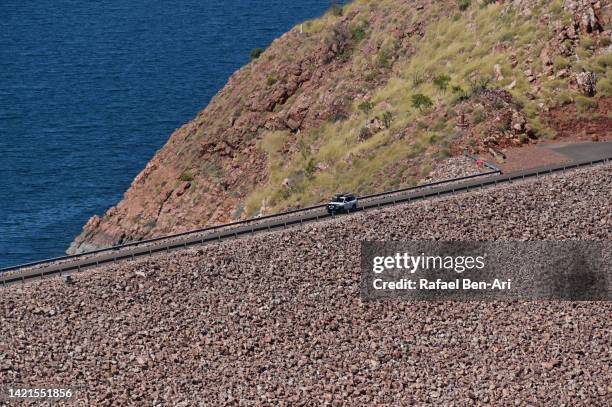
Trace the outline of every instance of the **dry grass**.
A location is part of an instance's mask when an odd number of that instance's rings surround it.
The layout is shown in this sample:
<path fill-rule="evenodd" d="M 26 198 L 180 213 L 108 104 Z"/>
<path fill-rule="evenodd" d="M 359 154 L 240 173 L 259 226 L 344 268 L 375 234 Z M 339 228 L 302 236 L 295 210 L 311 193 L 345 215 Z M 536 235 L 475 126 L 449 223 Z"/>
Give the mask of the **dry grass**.
<path fill-rule="evenodd" d="M 246 214 L 252 215 L 258 212 L 265 199 L 270 210 L 278 210 L 294 205 L 307 205 L 322 201 L 340 189 L 363 193 L 398 185 L 398 179 L 379 176 L 392 164 L 410 160 L 423 163 L 435 152 L 439 158 L 448 155 L 449 139 L 445 123 L 430 125 L 431 129 L 397 137 L 400 133 L 413 126 L 435 109 L 452 107 L 460 96 L 469 96 L 471 90 L 494 77 L 494 65 L 500 64 L 504 79 L 490 86 L 503 87 L 517 81 L 510 93 L 523 107 L 531 126 L 540 137 L 552 138 L 556 135 L 542 124 L 538 104 L 542 102 L 550 106 L 577 102 L 585 110 L 594 105 L 567 89 L 566 81 L 544 79 L 541 94 L 535 101 L 525 95 L 532 89 L 521 67 L 512 68 L 510 54 L 514 51 L 519 60 L 530 58 L 534 61 L 532 69 L 539 73 L 543 68 L 539 56 L 541 50 L 548 42 L 551 31 L 537 22 L 542 14 L 549 14 L 553 20 L 566 23 L 570 17 L 558 1 L 539 1 L 540 8 L 528 16 L 507 12 L 503 3 L 480 6 L 474 2 L 461 11 L 445 12 L 443 2 L 425 9 L 426 15 L 417 14 L 413 8 L 399 9 L 400 5 L 390 0 L 372 1 L 358 0 L 344 6 L 344 16 L 351 15 L 349 30 L 355 44 L 347 62 L 376 79 L 381 70 L 392 68 L 393 73 L 384 84 L 370 93 L 372 107 L 366 112 L 358 107 L 361 102 L 355 102 L 346 121 L 326 123 L 311 133 L 301 135 L 302 140 L 293 140 L 312 147 L 288 157 L 278 153 L 289 133 L 269 133 L 259 147 L 268 154 L 270 177 L 268 185 L 253 192 L 246 201 Z M 418 21 L 436 21 L 427 26 L 425 37 L 414 42 L 415 52 L 408 57 L 402 56 L 397 42 L 387 30 L 375 30 L 369 25 L 371 11 L 385 9 L 392 10 L 402 18 L 389 20 L 387 24 L 412 24 Z M 579 54 L 583 58 L 580 64 L 565 58 L 555 58 L 554 70 L 589 68 L 599 74 L 598 90 L 601 95 L 610 95 L 610 55 L 593 57 L 593 43 L 583 38 Z M 393 118 L 389 125 L 361 143 L 358 136 L 368 119 L 377 117 L 381 119 L 388 110 Z M 328 13 L 324 17 L 304 23 L 304 31 L 313 37 L 324 36 L 326 30 L 338 21 L 338 16 Z M 417 94 L 426 95 L 433 103 L 432 108 L 414 107 L 413 96 Z M 362 50 L 363 42 L 376 47 L 378 54 L 368 54 Z M 426 172 L 430 171 L 432 163 L 426 162 Z M 288 179 L 290 187 L 281 185 Z M 443 87 L 439 78 L 445 78 Z"/>

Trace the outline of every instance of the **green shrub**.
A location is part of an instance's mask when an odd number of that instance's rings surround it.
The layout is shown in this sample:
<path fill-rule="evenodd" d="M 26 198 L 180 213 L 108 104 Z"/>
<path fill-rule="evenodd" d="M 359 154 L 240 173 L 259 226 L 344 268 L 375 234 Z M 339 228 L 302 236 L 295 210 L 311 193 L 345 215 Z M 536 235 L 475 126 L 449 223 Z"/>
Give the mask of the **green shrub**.
<path fill-rule="evenodd" d="M 359 135 L 359 140 L 363 141 L 364 140 L 368 139 L 371 135 L 370 130 L 368 127 L 364 126 L 360 128 Z"/>
<path fill-rule="evenodd" d="M 595 43 L 592 37 L 590 36 L 581 36 L 580 39 L 580 44 L 583 48 L 587 49 L 591 49 L 593 48 Z"/>
<path fill-rule="evenodd" d="M 437 153 L 438 158 L 443 159 L 447 158 L 451 156 L 451 153 L 449 149 L 446 148 L 441 150 Z"/>
<path fill-rule="evenodd" d="M 352 55 L 352 49 L 348 48 L 346 48 L 339 54 L 338 55 L 338 59 L 342 62 L 348 62 L 350 59 Z"/>
<path fill-rule="evenodd" d="M 569 60 L 561 56 L 557 56 L 554 60 L 554 65 L 557 70 L 565 69 L 570 67 L 571 64 Z"/>
<path fill-rule="evenodd" d="M 605 70 L 606 69 L 612 67 L 612 53 L 607 53 L 605 54 L 600 56 L 596 58 L 596 61 L 598 65 L 599 66 Z"/>
<path fill-rule="evenodd" d="M 427 163 L 422 166 L 420 172 L 421 176 L 426 176 L 432 171 L 432 167 L 431 164 Z"/>
<path fill-rule="evenodd" d="M 352 40 L 356 43 L 361 42 L 366 36 L 367 35 L 365 30 L 363 26 L 359 26 L 351 29 L 351 36 Z"/>
<path fill-rule="evenodd" d="M 422 111 L 422 110 L 433 106 L 433 101 L 427 96 L 423 94 L 415 94 L 411 96 L 412 102 L 412 106 Z"/>
<path fill-rule="evenodd" d="M 443 118 L 442 118 L 434 124 L 431 128 L 434 131 L 441 131 L 445 129 L 447 124 L 445 119 Z"/>
<path fill-rule="evenodd" d="M 508 131 L 510 127 L 510 123 L 506 121 L 502 121 L 498 123 L 495 126 L 498 131 L 503 132 Z"/>
<path fill-rule="evenodd" d="M 448 75 L 442 74 L 443 75 L 436 76 L 433 81 L 434 85 L 441 91 L 446 91 L 448 87 L 449 83 L 451 79 Z"/>
<path fill-rule="evenodd" d="M 567 86 L 566 82 L 563 80 L 549 80 L 542 85 L 548 90 L 554 91 L 558 90 L 563 89 Z"/>
<path fill-rule="evenodd" d="M 193 175 L 190 171 L 186 170 L 179 176 L 179 180 L 185 182 L 190 182 L 194 180 L 194 176 Z"/>
<path fill-rule="evenodd" d="M 562 1 L 556 0 L 551 4 L 550 9 L 550 10 L 553 14 L 557 15 L 561 15 L 563 12 L 563 6 L 561 2 Z"/>
<path fill-rule="evenodd" d="M 305 169 L 305 175 L 307 179 L 312 181 L 314 179 L 314 175 L 316 171 L 316 164 L 314 159 L 310 159 Z"/>
<path fill-rule="evenodd" d="M 264 49 L 260 48 L 256 48 L 252 50 L 250 54 L 250 57 L 252 61 L 259 58 L 264 51 Z"/>
<path fill-rule="evenodd" d="M 596 86 L 597 92 L 600 96 L 607 97 L 612 97 L 612 80 L 608 78 L 602 78 L 600 79 L 599 79 Z"/>
<path fill-rule="evenodd" d="M 477 124 L 482 123 L 485 119 L 486 117 L 483 111 L 482 110 L 478 110 L 474 112 L 473 119 L 474 123 Z"/>
<path fill-rule="evenodd" d="M 496 110 L 500 110 L 504 108 L 506 106 L 504 102 L 501 98 L 495 98 L 492 103 L 491 106 Z"/>
<path fill-rule="evenodd" d="M 462 11 L 464 11 L 468 9 L 471 3 L 471 1 L 469 0 L 458 0 L 458 8 Z"/>
<path fill-rule="evenodd" d="M 429 125 L 428 123 L 423 121 L 420 121 L 416 123 L 417 128 L 421 130 L 427 130 L 429 129 Z"/>
<path fill-rule="evenodd" d="M 488 76 L 483 76 L 485 77 L 478 77 L 477 79 L 473 80 L 470 81 L 470 94 L 472 95 L 476 95 L 487 89 L 488 89 L 489 85 L 492 80 L 492 78 Z"/>
<path fill-rule="evenodd" d="M 373 108 L 373 106 L 372 102 L 368 101 L 364 101 L 358 105 L 358 109 L 364 113 L 368 116 Z"/>
<path fill-rule="evenodd" d="M 452 103 L 455 104 L 461 101 L 467 100 L 469 98 L 467 94 L 461 86 L 454 85 L 452 86 L 451 87 L 451 91 L 453 94 Z"/>
<path fill-rule="evenodd" d="M 560 106 L 562 106 L 570 104 L 573 102 L 573 98 L 570 92 L 562 91 L 557 95 L 556 99 L 556 103 Z"/>
<path fill-rule="evenodd" d="M 541 139 L 556 139 L 556 133 L 552 130 L 543 125 L 539 118 L 529 118 L 528 122 L 536 138 Z"/>
<path fill-rule="evenodd" d="M 301 155 L 302 159 L 306 160 L 307 158 L 310 154 L 310 145 L 306 142 L 304 138 L 301 138 L 298 143 L 298 149 Z"/>
<path fill-rule="evenodd" d="M 348 117 L 346 113 L 342 112 L 338 112 L 340 113 L 336 113 L 330 120 L 331 122 L 336 123 L 342 122 L 348 120 L 349 117 Z"/>
<path fill-rule="evenodd" d="M 364 76 L 364 80 L 368 82 L 372 82 L 372 81 L 376 80 L 379 75 L 380 74 L 378 70 L 374 69 L 375 70 L 370 70 L 365 73 Z"/>
<path fill-rule="evenodd" d="M 382 67 L 383 68 L 389 68 L 391 65 L 391 53 L 389 49 L 385 47 L 384 47 L 382 48 L 381 48 L 378 54 L 378 66 Z"/>
<path fill-rule="evenodd" d="M 583 48 L 578 48 L 576 51 L 577 56 L 578 54 L 579 60 L 584 60 L 588 59 L 593 55 L 593 51 L 589 49 Z"/>
<path fill-rule="evenodd" d="M 574 98 L 576 106 L 578 110 L 584 112 L 588 110 L 595 109 L 597 106 L 597 102 L 594 100 L 584 96 L 578 95 Z"/>
<path fill-rule="evenodd" d="M 273 74 L 272 74 L 267 77 L 267 85 L 270 86 L 271 86 L 278 82 L 278 78 Z"/>
<path fill-rule="evenodd" d="M 389 129 L 393 120 L 393 115 L 391 112 L 387 111 L 385 111 L 382 116 L 382 120 L 385 127 L 385 128 Z"/>

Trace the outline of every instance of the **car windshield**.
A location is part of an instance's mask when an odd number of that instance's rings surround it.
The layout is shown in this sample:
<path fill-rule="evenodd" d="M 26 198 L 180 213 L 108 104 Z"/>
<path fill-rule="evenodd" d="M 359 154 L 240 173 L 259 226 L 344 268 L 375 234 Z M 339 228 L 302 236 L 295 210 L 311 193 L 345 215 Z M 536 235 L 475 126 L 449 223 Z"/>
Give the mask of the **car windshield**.
<path fill-rule="evenodd" d="M 342 203 L 344 202 L 344 198 L 340 198 L 336 197 L 331 201 L 334 202 L 338 203 Z"/>

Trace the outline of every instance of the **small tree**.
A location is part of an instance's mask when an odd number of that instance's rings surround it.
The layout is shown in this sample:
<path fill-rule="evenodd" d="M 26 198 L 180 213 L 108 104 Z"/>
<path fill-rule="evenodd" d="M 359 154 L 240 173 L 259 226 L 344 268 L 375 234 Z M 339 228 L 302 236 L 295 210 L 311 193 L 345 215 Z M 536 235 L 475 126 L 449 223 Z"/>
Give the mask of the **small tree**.
<path fill-rule="evenodd" d="M 373 108 L 373 104 L 369 101 L 364 101 L 358 105 L 358 109 L 365 113 L 367 117 L 370 113 Z"/>
<path fill-rule="evenodd" d="M 385 111 L 382 116 L 382 120 L 385 127 L 385 128 L 389 129 L 393 120 L 393 115 L 391 112 L 387 111 Z"/>
<path fill-rule="evenodd" d="M 412 95 L 412 106 L 420 110 L 421 111 L 426 108 L 433 106 L 433 101 L 427 96 L 423 94 L 414 94 L 416 95 Z"/>
<path fill-rule="evenodd" d="M 264 49 L 260 48 L 256 48 L 251 51 L 250 56 L 251 60 L 254 60 L 259 58 L 264 51 Z"/>
<path fill-rule="evenodd" d="M 306 168 L 305 169 L 305 173 L 306 177 L 310 180 L 314 179 L 314 175 L 317 169 L 316 164 L 314 159 L 310 159 L 307 164 Z"/>
<path fill-rule="evenodd" d="M 389 68 L 391 65 L 391 53 L 388 48 L 384 47 L 379 51 L 378 58 L 378 65 L 383 68 Z"/>

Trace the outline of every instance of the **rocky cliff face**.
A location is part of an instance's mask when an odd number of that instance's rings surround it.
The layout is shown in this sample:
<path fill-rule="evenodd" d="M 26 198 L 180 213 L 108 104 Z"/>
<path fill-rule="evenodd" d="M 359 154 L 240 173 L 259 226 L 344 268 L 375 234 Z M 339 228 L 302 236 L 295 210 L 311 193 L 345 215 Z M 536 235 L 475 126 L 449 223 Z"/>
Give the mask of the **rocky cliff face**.
<path fill-rule="evenodd" d="M 612 92 L 610 2 L 585 0 L 548 2 L 532 0 L 498 1 L 366 1 L 360 0 L 297 27 L 273 42 L 260 57 L 235 73 L 207 107 L 190 122 L 176 131 L 131 184 L 122 201 L 102 216 L 93 215 L 69 249 L 71 253 L 172 233 L 324 200 L 333 191 L 350 189 L 360 193 L 419 182 L 444 158 L 468 148 L 476 152 L 495 151 L 555 136 L 553 110 L 574 105 L 585 123 L 594 120 L 604 124 L 590 128 L 611 129 L 609 115 L 601 115 L 600 103 L 607 103 Z"/>

